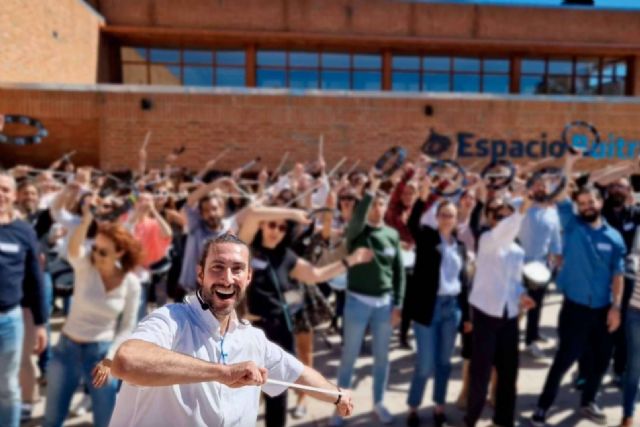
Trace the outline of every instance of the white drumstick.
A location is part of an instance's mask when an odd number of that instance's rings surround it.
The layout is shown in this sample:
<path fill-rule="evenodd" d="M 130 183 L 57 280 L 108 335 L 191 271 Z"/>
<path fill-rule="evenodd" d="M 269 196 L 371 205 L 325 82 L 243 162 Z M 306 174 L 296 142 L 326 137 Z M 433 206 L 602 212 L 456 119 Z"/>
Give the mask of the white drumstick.
<path fill-rule="evenodd" d="M 283 386 L 289 388 L 293 388 L 308 391 L 326 394 L 328 395 L 332 395 L 337 397 L 343 393 L 337 390 L 324 389 L 308 386 L 300 385 L 298 384 L 285 382 L 272 379 L 267 379 L 266 383 L 269 384 Z"/>

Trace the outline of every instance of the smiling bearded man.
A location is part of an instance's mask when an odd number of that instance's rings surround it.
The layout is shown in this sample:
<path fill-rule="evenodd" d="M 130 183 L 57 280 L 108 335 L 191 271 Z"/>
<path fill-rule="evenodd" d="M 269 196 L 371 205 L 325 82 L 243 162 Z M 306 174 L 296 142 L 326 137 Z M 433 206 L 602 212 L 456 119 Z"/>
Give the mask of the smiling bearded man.
<path fill-rule="evenodd" d="M 258 413 L 260 390 L 272 396 L 285 392 L 285 387 L 266 384 L 267 378 L 330 390 L 338 390 L 316 371 L 304 365 L 276 345 L 267 340 L 263 332 L 237 317 L 235 310 L 243 299 L 252 277 L 249 249 L 246 244 L 231 234 L 225 234 L 207 242 L 202 258 L 197 268 L 198 289 L 195 295 L 188 296 L 184 304 L 171 304 L 156 310 L 141 322 L 128 341 L 121 346 L 115 355 L 111 372 L 117 377 L 124 380 L 110 426 L 147 426 L 168 425 L 200 426 L 255 425 Z M 314 392 L 308 393 L 313 397 L 336 405 L 338 412 L 346 416 L 351 414 L 353 407 L 349 391 L 342 390 L 339 397 Z"/>

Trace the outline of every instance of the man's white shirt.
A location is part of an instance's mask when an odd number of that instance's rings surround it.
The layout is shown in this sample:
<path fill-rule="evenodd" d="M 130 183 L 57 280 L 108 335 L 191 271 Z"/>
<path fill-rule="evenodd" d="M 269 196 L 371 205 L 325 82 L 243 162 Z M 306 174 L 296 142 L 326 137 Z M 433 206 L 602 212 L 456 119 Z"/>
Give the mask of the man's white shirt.
<path fill-rule="evenodd" d="M 287 382 L 295 382 L 301 375 L 304 367 L 302 363 L 266 338 L 263 331 L 237 319 L 235 315 L 231 319 L 227 333 L 222 337 L 219 323 L 209 310 L 203 310 L 196 296 L 189 296 L 185 304 L 171 304 L 156 310 L 141 322 L 129 338 L 146 341 L 167 349 L 214 363 L 229 364 L 252 361 L 260 367 L 267 368 L 269 378 Z M 110 427 L 129 426 L 252 426 L 256 424 L 261 388 L 254 386 L 232 389 L 220 383 L 214 382 L 156 387 L 140 387 L 124 382 L 118 396 Z M 264 385 L 261 390 L 272 397 L 285 391 L 284 386 Z"/>
<path fill-rule="evenodd" d="M 502 318 L 506 307 L 509 319 L 515 317 L 519 314 L 520 295 L 525 292 L 522 281 L 522 270 L 524 262 L 524 250 L 514 242 L 524 217 L 521 213 L 517 211 L 501 221 L 492 229 L 482 234 L 479 241 L 475 275 L 469 299 L 470 304 L 490 316 Z"/>

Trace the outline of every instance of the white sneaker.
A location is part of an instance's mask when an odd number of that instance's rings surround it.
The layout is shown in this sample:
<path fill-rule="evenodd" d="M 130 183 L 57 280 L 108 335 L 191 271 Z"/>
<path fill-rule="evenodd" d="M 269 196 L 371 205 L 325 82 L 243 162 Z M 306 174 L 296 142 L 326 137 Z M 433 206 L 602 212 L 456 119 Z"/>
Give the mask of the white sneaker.
<path fill-rule="evenodd" d="M 83 394 L 81 400 L 70 410 L 71 414 L 77 417 L 84 415 L 91 410 L 91 399 L 89 394 Z"/>
<path fill-rule="evenodd" d="M 542 349 L 534 342 L 527 347 L 526 350 L 530 356 L 536 359 L 541 359 L 546 357 L 546 355 Z"/>
<path fill-rule="evenodd" d="M 383 404 L 381 401 L 374 406 L 374 413 L 378 419 L 382 424 L 388 425 L 393 423 L 394 422 L 394 418 L 391 414 Z"/>
<path fill-rule="evenodd" d="M 307 410 L 306 406 L 302 405 L 296 405 L 296 406 L 293 411 L 292 416 L 295 419 L 299 419 L 304 418 L 307 414 Z"/>

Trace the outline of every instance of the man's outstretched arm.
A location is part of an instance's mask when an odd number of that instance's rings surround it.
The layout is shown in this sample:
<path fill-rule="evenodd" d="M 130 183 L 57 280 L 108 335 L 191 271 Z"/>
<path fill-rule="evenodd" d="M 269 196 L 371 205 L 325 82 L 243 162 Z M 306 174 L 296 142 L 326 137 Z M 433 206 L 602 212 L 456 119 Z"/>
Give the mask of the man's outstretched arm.
<path fill-rule="evenodd" d="M 331 390 L 338 390 L 338 387 L 327 380 L 317 371 L 312 368 L 305 366 L 302 373 L 296 382 L 296 384 Z M 350 390 L 343 390 L 342 388 L 340 400 L 336 405 L 338 412 L 342 416 L 350 416 L 353 411 L 353 404 Z M 335 403 L 337 399 L 336 396 L 310 391 L 304 391 L 314 398 L 326 402 Z"/>

